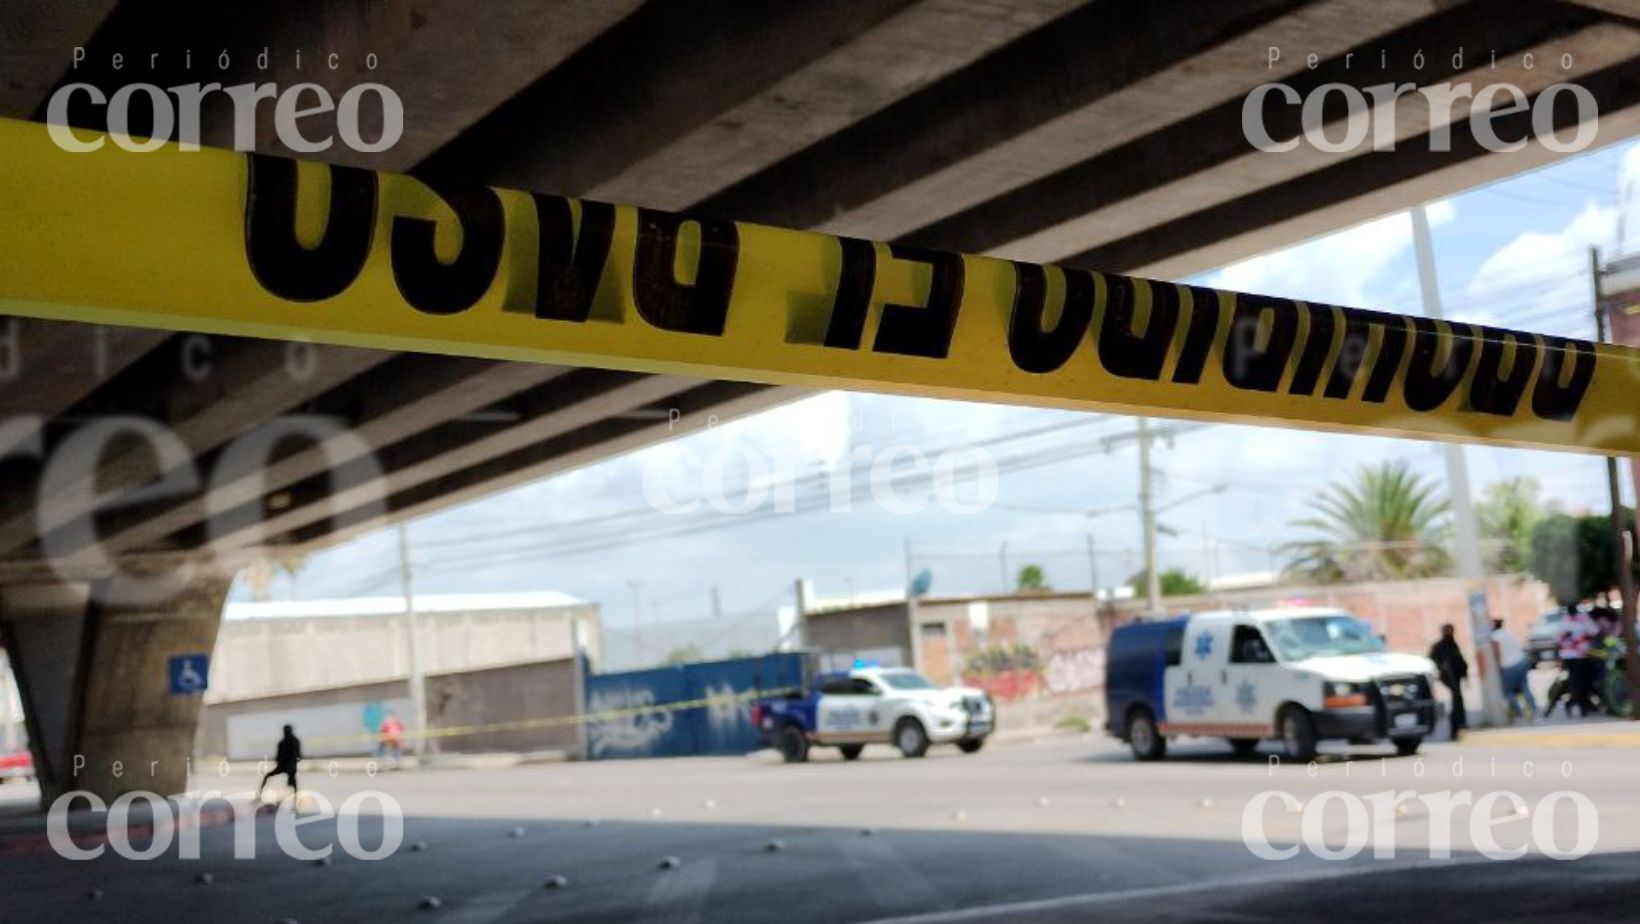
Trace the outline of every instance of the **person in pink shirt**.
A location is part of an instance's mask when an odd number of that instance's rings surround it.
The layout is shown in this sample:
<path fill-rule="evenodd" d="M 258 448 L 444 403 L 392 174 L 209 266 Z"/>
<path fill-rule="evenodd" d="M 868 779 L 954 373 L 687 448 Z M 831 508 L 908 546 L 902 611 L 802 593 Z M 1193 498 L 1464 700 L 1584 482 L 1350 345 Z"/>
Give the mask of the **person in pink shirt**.
<path fill-rule="evenodd" d="M 1594 689 L 1596 666 L 1590 655 L 1593 642 L 1599 631 L 1588 612 L 1579 607 L 1571 610 L 1563 623 L 1559 643 L 1559 657 L 1567 672 L 1570 686 L 1567 708 L 1568 715 L 1576 708 L 1579 716 L 1586 716 L 1595 710 L 1591 697 Z"/>
<path fill-rule="evenodd" d="M 379 738 L 378 755 L 383 757 L 391 755 L 395 765 L 402 764 L 404 727 L 402 722 L 395 713 L 389 712 L 384 718 L 379 729 Z"/>

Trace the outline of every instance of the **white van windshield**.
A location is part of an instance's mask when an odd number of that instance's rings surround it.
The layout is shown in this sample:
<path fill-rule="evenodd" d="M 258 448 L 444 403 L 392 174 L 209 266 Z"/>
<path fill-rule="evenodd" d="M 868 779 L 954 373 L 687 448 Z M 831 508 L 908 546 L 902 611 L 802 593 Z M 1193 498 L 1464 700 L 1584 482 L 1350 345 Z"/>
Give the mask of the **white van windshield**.
<path fill-rule="evenodd" d="M 1356 618 L 1345 614 L 1323 615 L 1277 619 L 1265 623 L 1265 631 L 1283 661 L 1293 661 L 1320 656 L 1350 655 L 1383 652 L 1385 647 L 1368 625 Z"/>

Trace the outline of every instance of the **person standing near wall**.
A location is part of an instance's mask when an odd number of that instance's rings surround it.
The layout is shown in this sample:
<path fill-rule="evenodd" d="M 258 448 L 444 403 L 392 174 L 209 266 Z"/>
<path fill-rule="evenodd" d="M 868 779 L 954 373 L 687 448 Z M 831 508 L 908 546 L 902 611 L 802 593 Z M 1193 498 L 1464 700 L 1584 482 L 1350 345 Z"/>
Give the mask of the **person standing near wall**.
<path fill-rule="evenodd" d="M 1536 718 L 1537 706 L 1529 681 L 1533 661 L 1525 652 L 1520 642 L 1505 626 L 1502 619 L 1494 619 L 1491 637 L 1500 669 L 1503 684 L 1505 700 L 1511 721 L 1523 715 L 1528 722 Z"/>
<path fill-rule="evenodd" d="M 388 712 L 384 718 L 379 729 L 379 742 L 377 752 L 379 756 L 385 757 L 391 754 L 395 768 L 401 766 L 403 759 L 403 746 L 404 726 L 395 713 Z"/>
<path fill-rule="evenodd" d="M 1441 626 L 1441 638 L 1431 647 L 1428 657 L 1436 666 L 1442 682 L 1448 689 L 1451 697 L 1450 720 L 1450 735 L 1452 740 L 1457 740 L 1468 725 L 1462 686 L 1468 672 L 1468 664 L 1455 638 L 1455 628 L 1450 622 Z"/>

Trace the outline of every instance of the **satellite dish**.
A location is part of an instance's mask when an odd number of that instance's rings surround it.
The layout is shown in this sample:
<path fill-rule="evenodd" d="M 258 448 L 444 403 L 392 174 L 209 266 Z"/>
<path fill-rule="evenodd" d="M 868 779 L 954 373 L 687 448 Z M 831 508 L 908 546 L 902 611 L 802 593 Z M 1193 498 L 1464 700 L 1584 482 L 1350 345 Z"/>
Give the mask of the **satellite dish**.
<path fill-rule="evenodd" d="M 926 595 L 931 587 L 933 577 L 930 569 L 924 568 L 914 576 L 910 584 L 909 595 L 914 598 Z"/>

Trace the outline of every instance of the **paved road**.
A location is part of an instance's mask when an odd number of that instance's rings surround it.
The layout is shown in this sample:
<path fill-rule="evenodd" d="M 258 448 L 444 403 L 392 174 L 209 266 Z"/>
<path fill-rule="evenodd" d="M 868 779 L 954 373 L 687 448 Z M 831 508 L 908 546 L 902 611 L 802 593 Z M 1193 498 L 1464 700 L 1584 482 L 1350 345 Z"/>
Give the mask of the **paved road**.
<path fill-rule="evenodd" d="M 972 757 L 945 750 L 911 762 L 885 750 L 848 765 L 827 754 L 808 766 L 782 766 L 769 757 L 617 762 L 379 775 L 309 775 L 307 783 L 337 804 L 361 790 L 380 789 L 405 809 L 405 845 L 386 860 L 365 861 L 338 854 L 327 867 L 280 854 L 271 817 L 255 824 L 256 859 L 235 860 L 231 824 L 204 830 L 200 859 L 126 860 L 106 851 L 99 859 L 72 863 L 47 852 L 3 848 L 23 843 L 16 818 L 0 830 L 0 921 L 368 921 L 404 919 L 473 922 L 580 921 L 866 921 L 932 914 L 931 920 L 1295 920 L 1324 915 L 1336 921 L 1419 920 L 1438 899 L 1446 921 L 1633 920 L 1632 898 L 1640 889 L 1640 809 L 1632 748 L 1535 748 L 1514 743 L 1429 746 L 1421 762 L 1362 753 L 1304 768 L 1230 757 L 1219 744 L 1180 747 L 1165 764 L 1140 765 L 1097 736 L 1079 736 L 990 748 Z M 1504 847 L 1527 845 L 1540 827 L 1569 849 L 1581 831 L 1569 802 L 1543 811 L 1542 798 L 1560 789 L 1581 793 L 1598 812 L 1595 853 L 1581 860 L 1488 861 L 1476 854 L 1466 809 L 1458 811 L 1451 860 L 1431 859 L 1431 833 L 1446 828 L 1426 803 L 1409 798 L 1380 830 L 1394 838 L 1395 857 L 1375 860 L 1370 847 L 1348 861 L 1325 861 L 1306 849 L 1283 861 L 1260 860 L 1243 843 L 1243 812 L 1256 794 L 1276 789 L 1320 813 L 1322 850 L 1348 844 L 1345 800 L 1325 793 L 1515 792 L 1530 806 L 1526 815 L 1500 803 L 1495 838 Z M 1303 815 L 1272 806 L 1260 814 L 1277 849 L 1300 843 Z M 299 829 L 309 846 L 336 842 L 335 823 L 324 820 Z M 379 817 L 362 824 L 366 848 L 379 842 Z M 233 792 L 248 780 L 199 780 Z M 568 877 L 565 889 L 542 888 L 555 874 Z M 417 910 L 427 896 L 440 899 L 436 910 Z"/>

